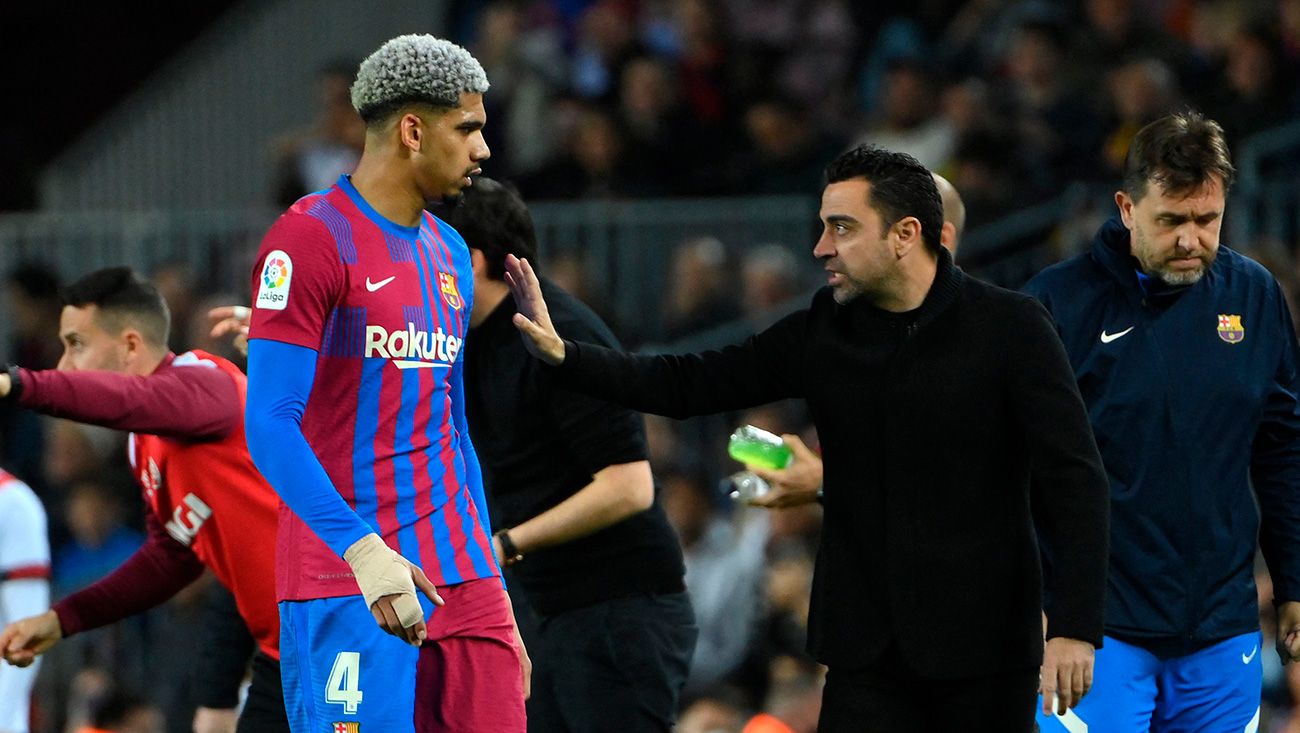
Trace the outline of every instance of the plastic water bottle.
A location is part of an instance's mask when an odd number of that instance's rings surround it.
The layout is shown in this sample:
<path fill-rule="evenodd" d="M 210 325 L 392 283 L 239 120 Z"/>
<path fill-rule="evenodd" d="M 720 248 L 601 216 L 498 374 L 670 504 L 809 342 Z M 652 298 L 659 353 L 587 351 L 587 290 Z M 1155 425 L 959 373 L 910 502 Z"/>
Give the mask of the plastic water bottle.
<path fill-rule="evenodd" d="M 728 446 L 728 452 L 731 457 L 745 464 L 771 470 L 784 469 L 792 461 L 792 452 L 779 436 L 751 425 L 744 425 L 731 434 Z"/>
<path fill-rule="evenodd" d="M 729 476 L 724 483 L 729 487 L 728 496 L 736 502 L 746 502 L 764 496 L 771 488 L 767 481 L 750 471 L 742 471 Z"/>

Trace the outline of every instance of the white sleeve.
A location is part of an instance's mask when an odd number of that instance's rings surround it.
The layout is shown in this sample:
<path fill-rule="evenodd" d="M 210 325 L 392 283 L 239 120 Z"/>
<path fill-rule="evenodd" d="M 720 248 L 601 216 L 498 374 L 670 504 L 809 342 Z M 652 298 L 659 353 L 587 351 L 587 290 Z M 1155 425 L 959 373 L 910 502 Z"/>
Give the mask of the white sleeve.
<path fill-rule="evenodd" d="M 35 572 L 42 569 L 48 574 L 50 563 L 50 551 L 48 542 L 46 514 L 39 500 L 26 485 L 16 481 L 12 481 L 0 487 L 0 579 L 11 577 L 28 578 Z"/>
<path fill-rule="evenodd" d="M 50 608 L 48 573 L 50 561 L 45 512 L 38 499 L 25 485 L 14 482 L 0 487 L 0 625 L 43 612 Z M 23 670 L 0 662 L 0 733 L 26 733 L 31 691 L 40 661 Z"/>

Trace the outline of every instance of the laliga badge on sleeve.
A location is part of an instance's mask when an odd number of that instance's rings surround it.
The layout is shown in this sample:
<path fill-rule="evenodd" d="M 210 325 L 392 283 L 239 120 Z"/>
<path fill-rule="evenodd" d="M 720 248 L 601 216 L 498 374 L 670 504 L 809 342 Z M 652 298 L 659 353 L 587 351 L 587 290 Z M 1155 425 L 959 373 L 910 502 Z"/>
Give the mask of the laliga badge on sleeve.
<path fill-rule="evenodd" d="M 293 271 L 290 257 L 283 250 L 274 250 L 266 256 L 259 280 L 259 288 L 254 307 L 270 310 L 284 310 L 287 305 Z"/>

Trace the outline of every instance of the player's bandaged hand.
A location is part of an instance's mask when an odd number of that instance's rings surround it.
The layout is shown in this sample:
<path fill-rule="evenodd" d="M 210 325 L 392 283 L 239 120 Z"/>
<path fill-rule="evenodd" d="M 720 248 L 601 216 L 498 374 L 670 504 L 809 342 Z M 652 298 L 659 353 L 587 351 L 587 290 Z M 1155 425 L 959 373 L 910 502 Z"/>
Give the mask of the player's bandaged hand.
<path fill-rule="evenodd" d="M 425 626 L 422 608 L 415 594 L 417 586 L 438 606 L 444 602 L 422 571 L 384 543 L 378 535 L 372 533 L 355 542 L 344 554 L 344 559 L 350 565 L 366 603 L 386 630 L 416 645 L 424 638 Z"/>

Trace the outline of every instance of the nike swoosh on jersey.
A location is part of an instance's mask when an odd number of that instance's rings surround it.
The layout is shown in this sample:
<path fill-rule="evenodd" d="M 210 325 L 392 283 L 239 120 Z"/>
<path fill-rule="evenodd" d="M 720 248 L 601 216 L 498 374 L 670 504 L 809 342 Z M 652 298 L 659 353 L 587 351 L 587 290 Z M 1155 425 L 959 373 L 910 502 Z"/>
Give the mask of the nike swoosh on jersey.
<path fill-rule="evenodd" d="M 1243 664 L 1248 664 L 1252 661 L 1256 654 L 1258 650 L 1257 644 L 1252 650 L 1250 655 L 1242 654 L 1242 660 Z"/>
<path fill-rule="evenodd" d="M 395 276 L 390 276 L 378 282 L 372 282 L 368 276 L 366 279 L 365 284 L 368 291 L 374 292 L 388 284 L 395 279 Z"/>
<path fill-rule="evenodd" d="M 1126 335 L 1133 330 L 1133 326 L 1130 327 L 1122 331 L 1112 334 L 1108 334 L 1104 329 L 1100 337 L 1101 343 L 1110 343 Z"/>

